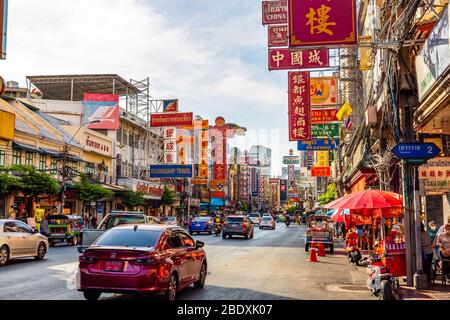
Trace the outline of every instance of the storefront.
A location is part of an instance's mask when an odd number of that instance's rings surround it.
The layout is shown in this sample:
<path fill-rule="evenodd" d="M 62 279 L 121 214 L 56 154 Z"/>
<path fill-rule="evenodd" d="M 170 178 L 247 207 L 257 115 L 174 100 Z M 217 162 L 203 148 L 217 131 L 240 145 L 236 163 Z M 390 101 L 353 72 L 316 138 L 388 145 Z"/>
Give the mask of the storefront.
<path fill-rule="evenodd" d="M 133 191 L 136 192 L 140 192 L 144 193 L 144 197 L 145 201 L 143 206 L 139 209 L 147 215 L 152 216 L 161 216 L 162 213 L 161 208 L 162 204 L 161 201 L 163 193 L 163 186 L 152 182 L 137 179 L 127 178 L 125 179 L 118 179 L 118 185 Z M 118 202 L 122 204 L 121 206 L 122 210 L 124 207 L 121 201 Z"/>

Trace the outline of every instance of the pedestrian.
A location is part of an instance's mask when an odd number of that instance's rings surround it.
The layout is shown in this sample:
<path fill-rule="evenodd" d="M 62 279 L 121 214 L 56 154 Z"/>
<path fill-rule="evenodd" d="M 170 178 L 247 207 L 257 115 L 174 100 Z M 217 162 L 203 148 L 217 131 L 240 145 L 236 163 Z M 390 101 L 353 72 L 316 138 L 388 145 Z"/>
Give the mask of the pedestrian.
<path fill-rule="evenodd" d="M 433 250 L 432 245 L 433 243 L 429 234 L 427 231 L 425 226 L 423 222 L 421 222 L 421 232 L 422 252 L 423 270 L 426 275 L 428 285 L 431 285 L 432 276 L 431 276 L 433 257 Z"/>
<path fill-rule="evenodd" d="M 93 229 L 96 229 L 97 227 L 97 218 L 95 214 L 93 216 L 92 214 L 91 220 L 91 224 Z"/>
<path fill-rule="evenodd" d="M 44 216 L 40 224 L 40 233 L 45 236 L 48 236 L 48 217 L 49 213 L 47 212 Z"/>
<path fill-rule="evenodd" d="M 358 246 L 361 250 L 363 247 L 363 238 L 364 232 L 363 225 L 357 225 L 356 228 L 356 230 L 358 238 Z"/>
<path fill-rule="evenodd" d="M 438 235 L 445 233 L 444 229 L 446 225 L 446 224 L 443 224 L 439 229 L 437 233 L 436 232 L 436 236 L 440 236 Z M 447 224 L 449 224 L 450 224 L 450 215 L 447 220 Z"/>
<path fill-rule="evenodd" d="M 447 279 L 447 281 L 450 281 L 450 224 L 446 224 L 444 228 L 445 232 L 437 236 L 437 244 L 439 248 L 440 252 L 440 255 L 443 260 L 442 263 L 442 270 L 443 274 Z"/>

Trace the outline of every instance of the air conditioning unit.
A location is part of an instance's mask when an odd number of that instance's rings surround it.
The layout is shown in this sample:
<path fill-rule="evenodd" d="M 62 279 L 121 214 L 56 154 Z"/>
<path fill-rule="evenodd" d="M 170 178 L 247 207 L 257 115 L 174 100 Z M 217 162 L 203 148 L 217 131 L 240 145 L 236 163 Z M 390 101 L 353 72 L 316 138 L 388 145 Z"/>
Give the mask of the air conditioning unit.
<path fill-rule="evenodd" d="M 366 125 L 369 126 L 375 126 L 377 123 L 377 107 L 375 106 L 369 106 L 366 111 Z"/>

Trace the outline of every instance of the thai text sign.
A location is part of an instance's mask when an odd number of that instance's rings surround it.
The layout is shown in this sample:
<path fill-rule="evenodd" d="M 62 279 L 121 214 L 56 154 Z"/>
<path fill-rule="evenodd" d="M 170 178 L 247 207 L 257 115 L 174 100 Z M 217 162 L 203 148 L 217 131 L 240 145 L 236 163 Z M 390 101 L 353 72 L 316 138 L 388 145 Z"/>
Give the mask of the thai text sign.
<path fill-rule="evenodd" d="M 269 49 L 268 62 L 269 70 L 280 70 L 301 69 L 324 68 L 329 67 L 329 54 L 328 49 L 300 50 L 282 49 Z"/>
<path fill-rule="evenodd" d="M 263 25 L 277 24 L 286 23 L 288 22 L 288 15 L 287 0 L 283 0 L 279 1 L 262 1 L 262 21 Z"/>
<path fill-rule="evenodd" d="M 150 127 L 168 127 L 189 126 L 193 126 L 193 113 L 164 113 L 160 114 L 150 114 Z"/>
<path fill-rule="evenodd" d="M 270 25 L 272 26 L 268 26 L 268 46 L 271 47 L 287 47 L 288 45 L 288 26 L 286 25 Z"/>
<path fill-rule="evenodd" d="M 289 0 L 289 31 L 290 37 L 289 41 L 291 47 L 302 46 L 326 46 L 353 45 L 357 43 L 356 6 L 356 0 L 316 0 L 312 1 L 302 0 Z"/>
<path fill-rule="evenodd" d="M 340 124 L 336 123 L 331 123 L 327 124 L 318 124 L 312 125 L 312 135 L 313 137 L 324 138 L 338 138 L 340 135 Z"/>
<path fill-rule="evenodd" d="M 150 178 L 192 178 L 193 174 L 193 170 L 192 165 L 150 165 Z"/>
<path fill-rule="evenodd" d="M 311 78 L 311 105 L 314 106 L 333 105 L 337 104 L 338 90 L 337 81 L 336 77 L 321 77 L 319 78 Z"/>
<path fill-rule="evenodd" d="M 310 79 L 309 72 L 288 72 L 289 84 L 289 137 L 290 141 L 294 141 L 309 140 L 311 137 L 310 110 L 310 96 L 309 91 Z"/>
<path fill-rule="evenodd" d="M 326 109 L 314 110 L 315 109 L 311 110 L 311 123 L 314 124 L 319 124 L 339 121 L 336 116 L 338 110 L 334 109 Z"/>
<path fill-rule="evenodd" d="M 337 149 L 339 145 L 339 140 L 335 139 L 315 139 L 311 141 L 299 141 L 298 144 L 298 150 L 301 151 L 323 151 L 327 150 L 329 151 Z"/>
<path fill-rule="evenodd" d="M 311 176 L 314 177 L 330 177 L 331 175 L 331 167 L 313 167 L 311 170 Z"/>

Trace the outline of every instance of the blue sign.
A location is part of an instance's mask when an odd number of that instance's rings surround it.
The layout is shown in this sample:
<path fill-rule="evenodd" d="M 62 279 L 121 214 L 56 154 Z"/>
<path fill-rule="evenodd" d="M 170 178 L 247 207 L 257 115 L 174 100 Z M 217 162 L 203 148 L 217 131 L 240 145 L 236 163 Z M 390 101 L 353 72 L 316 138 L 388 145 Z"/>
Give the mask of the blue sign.
<path fill-rule="evenodd" d="M 433 158 L 437 156 L 441 151 L 434 143 L 403 143 L 396 146 L 392 151 L 398 158 L 405 160 L 409 162 L 418 163 L 424 163 L 428 160 Z"/>
<path fill-rule="evenodd" d="M 150 169 L 149 178 L 158 178 L 162 179 L 167 178 L 193 178 L 193 170 L 192 165 L 150 165 Z"/>
<path fill-rule="evenodd" d="M 339 146 L 339 140 L 335 139 L 315 139 L 311 141 L 298 141 L 298 151 L 327 151 L 336 150 Z"/>
<path fill-rule="evenodd" d="M 258 191 L 253 191 L 252 193 L 252 197 L 258 197 L 259 193 Z"/>

